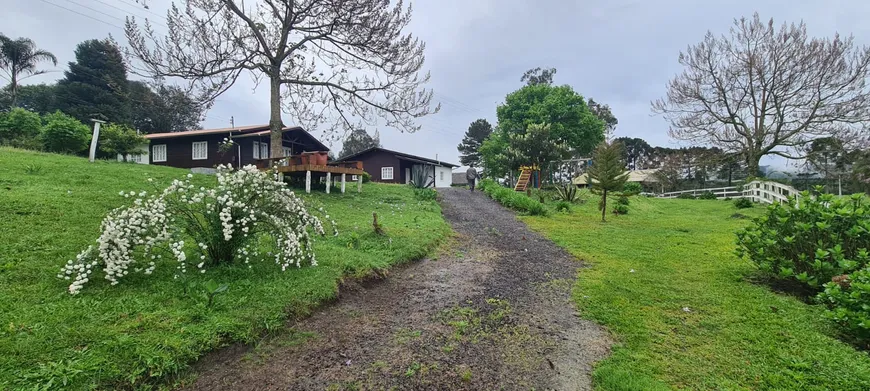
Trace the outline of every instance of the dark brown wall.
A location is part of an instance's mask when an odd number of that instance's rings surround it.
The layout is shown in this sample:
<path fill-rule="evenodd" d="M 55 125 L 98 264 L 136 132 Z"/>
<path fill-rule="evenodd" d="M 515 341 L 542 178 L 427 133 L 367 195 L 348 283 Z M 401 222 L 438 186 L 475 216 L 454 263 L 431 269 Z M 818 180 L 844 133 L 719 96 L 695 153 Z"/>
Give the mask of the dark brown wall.
<path fill-rule="evenodd" d="M 151 160 L 150 164 L 159 165 L 163 165 L 182 168 L 207 167 L 211 168 L 221 164 L 235 164 L 236 153 L 219 153 L 219 144 L 226 135 L 221 134 L 219 135 L 208 135 L 161 139 L 150 140 L 149 148 L 151 148 L 149 155 Z M 192 143 L 203 141 L 208 142 L 207 159 L 201 160 L 192 160 Z M 165 144 L 167 149 L 167 158 L 165 162 L 153 162 L 153 146 Z"/>
<path fill-rule="evenodd" d="M 363 161 L 363 170 L 371 175 L 371 180 L 376 182 L 395 183 L 404 183 L 404 166 L 401 165 L 402 162 L 392 153 L 379 150 L 375 150 L 353 158 L 352 161 Z M 381 168 L 391 166 L 394 170 L 393 180 L 383 180 L 381 177 Z"/>

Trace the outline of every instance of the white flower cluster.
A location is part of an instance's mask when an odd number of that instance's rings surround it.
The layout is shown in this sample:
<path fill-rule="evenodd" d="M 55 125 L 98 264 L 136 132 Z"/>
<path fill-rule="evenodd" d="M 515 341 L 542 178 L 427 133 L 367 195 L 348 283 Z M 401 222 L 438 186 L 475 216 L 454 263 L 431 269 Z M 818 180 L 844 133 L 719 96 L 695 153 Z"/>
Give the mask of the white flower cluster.
<path fill-rule="evenodd" d="M 186 273 L 190 253 L 199 253 L 193 262 L 200 273 L 205 273 L 207 266 L 239 261 L 249 265 L 250 261 L 259 257 L 262 236 L 268 237 L 273 247 L 268 253 L 283 270 L 292 265 L 300 268 L 304 262 L 316 265 L 309 229 L 320 235 L 325 234 L 321 220 L 309 213 L 302 200 L 272 174 L 257 170 L 255 166 L 247 166 L 235 171 L 229 166 L 218 166 L 217 187 L 209 189 L 194 186 L 191 182 L 192 174 L 183 180 L 176 180 L 160 193 L 149 196 L 144 192 L 120 193 L 125 197 L 135 197 L 133 205 L 113 210 L 103 221 L 97 247 L 90 246 L 62 267 L 57 277 L 72 281 L 68 291 L 73 294 L 79 293 L 95 268 L 101 265 L 107 279 L 114 285 L 131 271 L 151 275 L 164 256 L 176 263 L 176 278 Z"/>

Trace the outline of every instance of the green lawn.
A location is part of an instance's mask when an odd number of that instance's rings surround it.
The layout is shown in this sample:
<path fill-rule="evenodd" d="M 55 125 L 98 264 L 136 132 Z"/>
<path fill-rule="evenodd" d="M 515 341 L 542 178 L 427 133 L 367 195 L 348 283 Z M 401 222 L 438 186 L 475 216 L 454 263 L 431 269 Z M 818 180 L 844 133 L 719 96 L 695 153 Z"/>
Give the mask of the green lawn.
<path fill-rule="evenodd" d="M 234 341 L 252 342 L 268 331 L 278 330 L 288 316 L 302 315 L 335 296 L 339 280 L 349 275 L 360 276 L 404 261 L 422 257 L 450 232 L 435 201 L 417 202 L 409 188 L 402 186 L 366 184 L 361 195 L 351 191 L 345 195 L 316 193 L 304 198 L 315 207 L 323 206 L 337 222 L 340 236 L 317 238 L 316 250 L 319 266 L 284 271 L 268 259 L 252 268 L 227 266 L 213 269 L 198 278 L 229 284 L 229 291 L 217 297 L 214 306 L 206 308 L 204 299 L 186 297 L 172 278 L 173 265 L 160 266 L 151 277 L 135 275 L 112 288 L 99 276 L 76 297 L 66 293 L 67 282 L 55 278 L 60 266 L 97 238 L 101 219 L 110 210 L 131 201 L 118 195 L 121 190 L 150 190 L 149 176 L 162 186 L 186 174 L 187 170 L 110 162 L 87 163 L 86 159 L 0 148 L 0 389 L 104 389 L 165 383 L 205 352 Z M 380 237 L 371 233 L 371 212 L 376 212 L 389 237 Z M 213 176 L 196 176 L 195 181 L 204 184 L 215 180 Z"/>
<path fill-rule="evenodd" d="M 596 390 L 870 390 L 870 357 L 837 339 L 833 326 L 822 318 L 822 309 L 748 281 L 755 272 L 753 265 L 734 256 L 735 231 L 750 222 L 732 214 L 760 215 L 764 209 L 737 210 L 729 201 L 669 200 L 633 197 L 628 216 L 608 216 L 608 223 L 601 223 L 595 198 L 570 214 L 554 213 L 552 217 L 522 217 L 528 224 L 591 265 L 579 273 L 574 292 L 575 300 L 585 316 L 605 325 L 618 341 L 612 356 L 599 364 L 595 372 Z"/>

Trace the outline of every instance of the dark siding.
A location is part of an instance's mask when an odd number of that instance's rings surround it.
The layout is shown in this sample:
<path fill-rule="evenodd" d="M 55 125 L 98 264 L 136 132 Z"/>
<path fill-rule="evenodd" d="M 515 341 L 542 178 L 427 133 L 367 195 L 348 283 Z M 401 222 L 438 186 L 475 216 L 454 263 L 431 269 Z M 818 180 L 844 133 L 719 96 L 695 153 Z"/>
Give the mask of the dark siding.
<path fill-rule="evenodd" d="M 232 153 L 219 153 L 219 144 L 226 135 L 204 135 L 202 136 L 196 136 L 151 140 L 149 148 L 151 148 L 151 164 L 162 165 L 184 168 L 205 167 L 214 167 L 220 164 L 227 164 L 235 162 L 236 154 Z M 193 142 L 200 142 L 207 141 L 207 159 L 201 160 L 192 160 L 192 146 Z M 153 162 L 153 146 L 165 144 L 167 158 L 165 162 Z"/>
<path fill-rule="evenodd" d="M 371 175 L 371 180 L 376 182 L 397 183 L 404 183 L 404 167 L 399 159 L 393 153 L 377 150 L 375 150 L 353 158 L 354 161 L 363 161 L 363 170 Z M 381 167 L 393 167 L 394 171 L 393 180 L 383 180 L 381 177 Z"/>

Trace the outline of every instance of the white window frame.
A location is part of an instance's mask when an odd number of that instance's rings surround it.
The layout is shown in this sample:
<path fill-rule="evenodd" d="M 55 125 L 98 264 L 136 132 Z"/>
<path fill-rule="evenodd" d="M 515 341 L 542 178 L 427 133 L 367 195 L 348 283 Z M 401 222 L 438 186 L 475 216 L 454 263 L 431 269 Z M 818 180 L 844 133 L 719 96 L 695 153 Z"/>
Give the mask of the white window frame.
<path fill-rule="evenodd" d="M 270 155 L 269 144 L 265 142 L 260 142 L 260 152 L 259 154 L 261 159 L 268 159 Z"/>
<path fill-rule="evenodd" d="M 259 144 L 261 144 L 257 141 L 253 141 L 253 159 L 260 159 L 260 148 Z"/>
<path fill-rule="evenodd" d="M 192 160 L 208 160 L 208 141 L 197 141 L 192 143 Z M 201 149 L 202 155 L 198 157 L 197 151 L 198 145 Z"/>
<path fill-rule="evenodd" d="M 160 144 L 158 145 L 152 145 L 152 156 L 153 162 L 167 162 L 167 144 Z"/>
<path fill-rule="evenodd" d="M 358 180 L 358 176 L 356 175 L 351 175 L 351 181 L 356 181 Z"/>
<path fill-rule="evenodd" d="M 394 169 L 391 165 L 390 167 L 382 167 L 381 170 L 381 180 L 394 180 Z M 389 175 L 386 174 L 389 173 Z"/>

